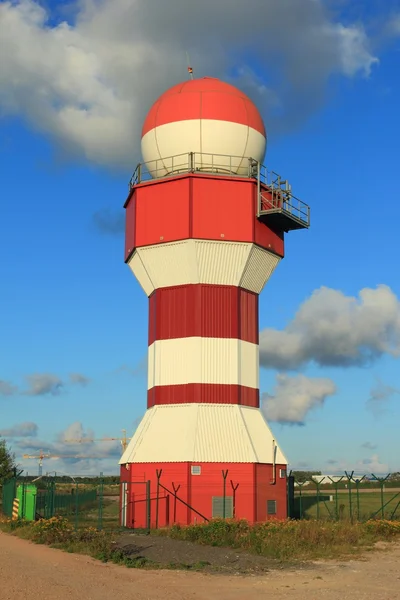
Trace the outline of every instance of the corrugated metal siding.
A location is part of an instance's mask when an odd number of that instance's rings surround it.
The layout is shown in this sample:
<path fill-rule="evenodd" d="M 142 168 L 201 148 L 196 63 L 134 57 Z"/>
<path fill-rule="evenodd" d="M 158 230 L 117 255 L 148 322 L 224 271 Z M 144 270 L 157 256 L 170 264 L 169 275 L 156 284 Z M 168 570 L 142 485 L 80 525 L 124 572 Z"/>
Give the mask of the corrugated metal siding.
<path fill-rule="evenodd" d="M 177 242 L 155 246 L 142 247 L 137 250 L 153 283 L 155 288 L 160 288 L 198 282 L 198 272 L 196 258 L 195 248 L 193 240 L 187 240 L 182 242 Z"/>
<path fill-rule="evenodd" d="M 190 383 L 207 383 L 244 385 L 249 387 L 258 388 L 259 357 L 259 350 L 258 345 L 236 339 L 224 338 L 213 338 L 191 337 L 156 341 L 149 347 L 148 356 L 148 388 L 164 385 L 178 385 Z"/>
<path fill-rule="evenodd" d="M 238 311 L 237 307 L 238 301 L 237 288 L 230 286 L 212 286 L 203 285 L 196 287 L 195 295 L 194 310 L 191 316 L 192 321 L 195 325 L 198 324 L 198 332 L 193 334 L 205 337 L 218 337 L 237 338 L 239 333 L 237 313 Z"/>
<path fill-rule="evenodd" d="M 204 405 L 200 405 L 197 410 L 198 416 L 195 434 L 195 441 L 194 452 L 195 460 L 209 462 L 217 461 L 217 457 L 222 457 L 233 456 L 235 462 L 252 462 L 256 461 L 256 456 L 247 431 L 244 431 L 243 422 L 240 417 L 240 410 L 221 410 L 220 405 L 216 406 L 214 410 Z"/>
<path fill-rule="evenodd" d="M 220 242 L 214 241 L 196 241 L 196 253 L 198 264 L 199 278 L 201 283 L 229 285 L 239 285 L 252 245 L 247 243 Z"/>
<path fill-rule="evenodd" d="M 254 245 L 252 248 L 247 265 L 240 282 L 240 286 L 259 294 L 270 277 L 271 277 L 272 273 L 281 259 L 277 256 L 269 252 Z"/>
<path fill-rule="evenodd" d="M 233 286 L 215 286 L 199 284 L 193 285 L 164 288 L 155 291 L 149 301 L 149 345 L 156 340 L 198 336 L 205 337 L 236 338 L 258 344 L 258 298 L 256 294 Z"/>
<path fill-rule="evenodd" d="M 273 456 L 272 441 L 275 439 L 269 427 L 260 410 L 253 410 L 249 409 L 242 411 L 243 420 L 247 429 L 252 432 L 252 442 L 256 452 L 259 456 L 262 453 L 268 455 L 268 460 L 258 461 L 260 462 L 273 463 Z M 275 460 L 277 464 L 287 464 L 288 461 L 277 444 Z M 263 421 L 263 425 L 260 424 L 260 418 Z"/>
<path fill-rule="evenodd" d="M 259 346 L 255 344 L 250 344 L 246 342 L 240 342 L 239 345 L 239 385 L 250 387 L 259 388 Z"/>
<path fill-rule="evenodd" d="M 238 405 L 186 404 L 157 406 L 148 410 L 120 460 L 120 464 L 133 463 L 191 462 L 195 463 L 208 462 L 227 462 L 272 463 L 272 446 L 273 436 L 259 409 L 236 406 Z M 278 446 L 276 454 L 277 464 L 286 466 L 287 462 Z"/>
<path fill-rule="evenodd" d="M 139 255 L 144 269 L 154 289 L 198 283 L 216 285 L 239 286 L 255 293 L 259 293 L 279 262 L 279 257 L 252 244 L 241 243 L 191 240 L 138 248 L 133 256 Z M 133 271 L 138 278 L 143 278 L 142 270 L 137 274 Z M 138 279 L 144 289 L 149 288 Z"/>
<path fill-rule="evenodd" d="M 238 301 L 239 307 L 240 331 L 238 337 L 243 340 L 258 344 L 259 342 L 259 313 L 258 294 L 249 291 L 238 287 L 239 303 Z"/>
<path fill-rule="evenodd" d="M 244 386 L 221 384 L 187 384 L 185 385 L 161 386 L 155 386 L 148 390 L 147 397 L 148 402 L 147 406 L 150 408 L 155 405 L 169 404 L 205 403 L 222 404 L 238 404 L 258 408 L 259 406 L 259 390 L 257 389 Z"/>
<path fill-rule="evenodd" d="M 157 291 L 155 291 L 149 296 L 148 315 L 148 343 L 149 347 L 156 339 L 157 321 L 157 306 L 158 300 Z"/>
<path fill-rule="evenodd" d="M 128 262 L 128 265 L 132 271 L 142 288 L 148 297 L 154 290 L 154 285 L 148 274 L 139 254 L 136 250 Z"/>
<path fill-rule="evenodd" d="M 253 407 L 258 409 L 260 405 L 260 394 L 259 389 L 250 388 L 246 386 L 239 386 L 240 394 L 240 399 L 239 404 L 245 406 Z"/>

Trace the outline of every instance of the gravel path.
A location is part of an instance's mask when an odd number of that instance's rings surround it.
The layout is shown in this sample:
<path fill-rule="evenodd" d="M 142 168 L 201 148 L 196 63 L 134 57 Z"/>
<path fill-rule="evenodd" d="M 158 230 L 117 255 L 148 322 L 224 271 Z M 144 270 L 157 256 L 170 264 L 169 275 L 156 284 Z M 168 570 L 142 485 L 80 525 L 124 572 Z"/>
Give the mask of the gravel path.
<path fill-rule="evenodd" d="M 84 556 L 69 554 L 43 546 L 38 546 L 0 532 L 0 600 L 27 600 L 35 597 L 41 600 L 169 600 L 321 600 L 400 600 L 400 545 L 392 546 L 370 554 L 362 561 L 339 562 L 335 561 L 312 565 L 309 569 L 291 570 L 287 573 L 271 571 L 261 576 L 207 575 L 199 573 L 164 571 L 144 571 L 100 563 Z"/>

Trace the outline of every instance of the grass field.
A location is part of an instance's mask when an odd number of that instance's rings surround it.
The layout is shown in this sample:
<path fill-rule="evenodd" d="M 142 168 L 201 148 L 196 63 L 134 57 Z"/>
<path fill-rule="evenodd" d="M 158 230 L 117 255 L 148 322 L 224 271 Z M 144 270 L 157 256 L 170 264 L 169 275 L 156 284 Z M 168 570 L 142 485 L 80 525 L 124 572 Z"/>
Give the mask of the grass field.
<path fill-rule="evenodd" d="M 350 495 L 348 491 L 341 491 L 336 494 L 334 490 L 330 491 L 324 490 L 320 492 L 320 498 L 319 503 L 316 492 L 302 492 L 301 499 L 298 491 L 295 495 L 295 508 L 298 515 L 307 518 L 318 519 L 316 518 L 324 519 L 335 518 L 337 511 L 340 519 L 348 520 L 352 517 L 361 521 L 367 520 L 374 517 L 389 519 L 400 518 L 400 491 L 394 490 L 386 491 L 381 495 L 380 491 L 376 490 L 360 491 L 358 495 L 354 489 Z M 382 498 L 384 506 L 382 514 Z"/>
<path fill-rule="evenodd" d="M 70 483 L 57 483 L 55 485 L 57 493 L 66 493 L 66 494 L 75 492 L 77 488 L 79 492 L 83 492 L 92 490 L 93 488 L 100 489 L 100 484 L 83 484 L 79 483 L 78 486 L 72 482 Z M 106 496 L 119 496 L 120 490 L 120 484 L 113 484 L 111 485 L 103 485 L 103 494 Z"/>
<path fill-rule="evenodd" d="M 64 517 L 76 528 L 95 528 L 107 530 L 114 530 L 120 528 L 119 498 L 110 496 L 103 498 L 101 509 L 99 499 L 92 503 L 79 509 L 77 514 L 73 509 L 68 511 L 59 510 L 57 515 Z"/>

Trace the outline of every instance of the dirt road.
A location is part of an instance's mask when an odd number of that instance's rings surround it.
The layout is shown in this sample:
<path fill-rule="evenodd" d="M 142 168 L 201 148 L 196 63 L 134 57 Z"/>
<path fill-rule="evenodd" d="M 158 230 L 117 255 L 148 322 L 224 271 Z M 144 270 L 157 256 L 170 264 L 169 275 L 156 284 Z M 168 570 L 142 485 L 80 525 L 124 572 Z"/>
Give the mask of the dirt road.
<path fill-rule="evenodd" d="M 262 599 L 287 600 L 400 600 L 400 545 L 392 546 L 387 550 L 371 553 L 363 561 L 333 562 L 312 565 L 308 568 L 295 569 L 288 572 L 272 571 L 262 576 L 203 575 L 199 573 L 164 571 L 145 571 L 104 564 L 86 557 L 66 553 L 43 546 L 38 546 L 0 532 L 0 600 L 26 600 L 33 597 L 42 600 L 185 600 L 257 600 Z"/>

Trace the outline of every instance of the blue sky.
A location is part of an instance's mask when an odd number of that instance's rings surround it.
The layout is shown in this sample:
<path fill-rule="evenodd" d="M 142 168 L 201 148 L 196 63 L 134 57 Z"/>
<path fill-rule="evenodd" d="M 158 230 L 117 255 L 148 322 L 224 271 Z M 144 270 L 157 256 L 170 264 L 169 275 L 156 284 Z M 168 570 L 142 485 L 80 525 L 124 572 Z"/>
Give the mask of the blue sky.
<path fill-rule="evenodd" d="M 62 3 L 46 5 L 52 20 L 41 23 L 37 2 L 0 2 L 1 15 L 26 28 L 30 50 L 15 57 L 11 45 L 0 79 L 0 144 L 1 199 L 0 240 L 1 309 L 0 334 L 0 427 L 21 462 L 33 473 L 37 465 L 20 460 L 23 452 L 41 449 L 66 453 L 58 437 L 62 431 L 117 437 L 123 427 L 132 433 L 146 406 L 147 299 L 123 261 L 122 209 L 130 175 L 139 157 L 141 119 L 161 91 L 186 77 L 184 61 L 161 63 L 168 40 L 177 57 L 188 42 L 180 24 L 155 45 L 157 21 L 137 33 L 141 46 L 125 46 L 120 62 L 131 84 L 110 75 L 106 56 L 127 40 L 122 17 L 99 47 L 94 30 L 102 32 L 102 21 L 107 19 L 107 7 L 97 6 L 84 16 L 77 10 L 59 14 Z M 365 311 L 356 324 L 348 320 L 349 339 L 358 326 L 367 341 L 353 344 L 356 358 L 368 345 L 369 359 L 346 367 L 346 356 L 336 354 L 336 367 L 329 364 L 312 348 L 300 365 L 261 369 L 261 391 L 273 402 L 297 402 L 299 416 L 296 423 L 270 422 L 293 467 L 310 467 L 332 472 L 345 468 L 372 471 L 400 470 L 399 424 L 400 420 L 400 373 L 395 352 L 400 349 L 400 286 L 398 274 L 400 205 L 397 196 L 400 83 L 397 73 L 400 54 L 400 4 L 357 3 L 350 13 L 347 2 L 333 2 L 336 13 L 327 12 L 327 3 L 310 1 L 299 28 L 323 31 L 308 50 L 293 34 L 293 46 L 273 56 L 262 44 L 262 29 L 246 42 L 247 31 L 236 45 L 223 29 L 219 30 L 226 54 L 217 54 L 218 35 L 200 27 L 189 48 L 199 76 L 210 74 L 235 81 L 257 101 L 270 133 L 265 163 L 291 182 L 293 192 L 312 207 L 310 231 L 293 232 L 286 237 L 286 255 L 260 297 L 260 329 L 276 330 L 279 336 L 313 292 L 323 286 L 355 298 L 362 289 L 386 285 L 397 299 L 391 314 L 384 296 L 377 309 L 381 319 L 375 331 Z M 117 472 L 118 444 L 92 444 L 84 450 L 103 459 L 78 462 L 56 461 L 61 472 Z M 96 61 L 95 76 L 86 54 L 77 54 L 72 64 L 63 58 L 69 37 Z M 277 388 L 277 371 L 286 379 L 303 377 L 299 397 L 293 387 Z M 48 65 L 38 49 L 43 38 L 60 62 Z M 76 113 L 62 109 L 83 105 L 95 121 L 81 124 Z M 313 380 L 333 382 L 335 393 L 322 392 L 306 383 Z M 65 81 L 52 82 L 52 71 L 57 68 L 72 71 Z M 271 2 L 265 2 L 265 18 L 282 19 Z M 240 8 L 225 27 L 240 27 Z M 135 2 L 113 2 L 115 15 L 125 7 Z M 297 55 L 303 53 L 304 74 L 298 73 Z M 69 27 L 59 28 L 63 18 L 69 19 Z M 157 56 L 148 58 L 147 43 Z M 366 8 L 374 4 L 374 21 Z M 328 346 L 332 340 L 327 333 L 322 345 Z M 208 36 L 211 50 L 202 52 Z M 89 90 L 90 75 L 97 80 Z M 95 104 L 104 92 L 104 104 Z M 282 2 L 288 10 L 292 0 Z"/>

